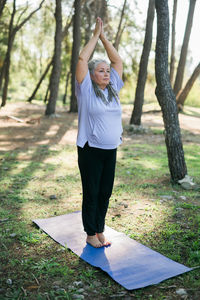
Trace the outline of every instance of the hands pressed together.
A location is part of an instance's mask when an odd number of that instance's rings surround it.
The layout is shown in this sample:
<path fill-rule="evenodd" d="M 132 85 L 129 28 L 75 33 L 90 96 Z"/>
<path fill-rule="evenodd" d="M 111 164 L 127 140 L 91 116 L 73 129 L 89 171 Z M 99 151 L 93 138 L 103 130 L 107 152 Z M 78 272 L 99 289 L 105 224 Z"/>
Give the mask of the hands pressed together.
<path fill-rule="evenodd" d="M 93 34 L 98 36 L 101 40 L 105 39 L 105 36 L 103 26 L 103 22 L 101 18 L 99 17 L 97 17 L 96 22 L 95 28 Z"/>

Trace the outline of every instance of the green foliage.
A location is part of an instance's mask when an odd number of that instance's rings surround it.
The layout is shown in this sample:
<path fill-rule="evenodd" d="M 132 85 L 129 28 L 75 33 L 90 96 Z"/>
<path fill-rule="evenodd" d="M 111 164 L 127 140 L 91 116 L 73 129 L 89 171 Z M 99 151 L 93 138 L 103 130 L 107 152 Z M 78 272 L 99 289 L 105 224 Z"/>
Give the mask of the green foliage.
<path fill-rule="evenodd" d="M 200 107 L 199 95 L 200 85 L 200 81 L 198 80 L 194 83 L 194 87 L 193 85 L 192 89 L 189 94 L 185 102 L 185 105 L 193 107 Z"/>

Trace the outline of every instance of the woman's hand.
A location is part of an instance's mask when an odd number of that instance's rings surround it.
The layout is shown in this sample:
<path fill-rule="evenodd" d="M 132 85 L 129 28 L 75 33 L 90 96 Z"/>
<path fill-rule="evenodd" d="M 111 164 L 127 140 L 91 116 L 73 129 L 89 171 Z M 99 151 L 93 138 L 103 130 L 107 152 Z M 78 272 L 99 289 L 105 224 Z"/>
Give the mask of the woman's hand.
<path fill-rule="evenodd" d="M 104 31 L 103 21 L 101 19 L 101 28 L 100 37 L 101 41 L 105 40 L 106 38 Z"/>
<path fill-rule="evenodd" d="M 101 31 L 102 24 L 101 26 L 102 21 L 100 17 L 97 17 L 96 22 L 95 28 L 93 32 L 93 35 L 96 36 L 96 34 L 99 38 Z"/>

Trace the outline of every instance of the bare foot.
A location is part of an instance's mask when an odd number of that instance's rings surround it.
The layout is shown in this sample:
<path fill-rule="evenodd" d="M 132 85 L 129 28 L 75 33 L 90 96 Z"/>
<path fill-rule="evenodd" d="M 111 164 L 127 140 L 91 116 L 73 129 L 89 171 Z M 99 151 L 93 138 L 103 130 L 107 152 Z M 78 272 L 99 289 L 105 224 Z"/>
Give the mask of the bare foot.
<path fill-rule="evenodd" d="M 88 234 L 86 241 L 88 243 L 94 247 L 97 248 L 103 247 L 104 246 L 97 237 L 96 235 L 90 236 Z"/>
<path fill-rule="evenodd" d="M 103 233 L 98 233 L 96 234 L 98 239 L 102 244 L 104 246 L 110 246 L 111 244 L 111 242 L 107 240 Z"/>

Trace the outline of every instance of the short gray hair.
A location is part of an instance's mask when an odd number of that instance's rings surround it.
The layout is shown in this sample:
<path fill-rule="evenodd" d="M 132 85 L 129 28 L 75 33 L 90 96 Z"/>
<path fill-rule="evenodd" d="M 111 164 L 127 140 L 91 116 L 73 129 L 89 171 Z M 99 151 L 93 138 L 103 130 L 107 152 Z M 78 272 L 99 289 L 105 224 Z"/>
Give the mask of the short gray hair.
<path fill-rule="evenodd" d="M 89 71 L 92 75 L 93 74 L 95 69 L 96 69 L 97 65 L 101 63 L 106 63 L 110 68 L 110 64 L 104 59 L 93 59 L 89 61 L 88 64 Z"/>

